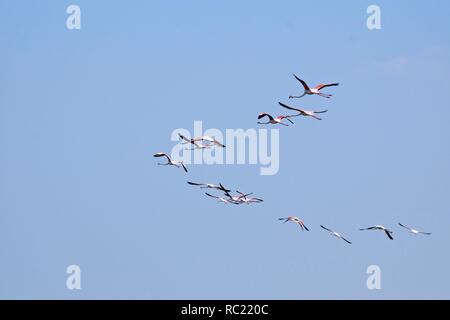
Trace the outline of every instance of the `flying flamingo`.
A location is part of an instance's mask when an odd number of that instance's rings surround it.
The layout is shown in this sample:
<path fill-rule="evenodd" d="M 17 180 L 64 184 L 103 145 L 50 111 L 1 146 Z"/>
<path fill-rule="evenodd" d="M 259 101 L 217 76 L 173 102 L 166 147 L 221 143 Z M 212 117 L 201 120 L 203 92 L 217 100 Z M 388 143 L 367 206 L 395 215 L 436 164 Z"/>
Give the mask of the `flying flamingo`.
<path fill-rule="evenodd" d="M 185 142 L 182 143 L 185 144 L 189 143 L 194 145 L 198 148 L 208 148 L 214 145 L 224 148 L 227 147 L 215 139 L 209 136 L 194 137 L 194 138 L 189 139 L 179 133 L 180 134 L 178 134 L 181 139 L 185 141 Z M 203 145 L 199 145 L 197 142 L 200 141 L 205 141 L 209 142 L 209 144 Z"/>
<path fill-rule="evenodd" d="M 237 193 L 241 195 L 239 198 L 241 202 L 248 204 L 253 203 L 259 203 L 265 201 L 262 199 L 253 197 L 249 197 L 247 196 L 252 194 L 247 194 L 247 195 L 237 190 L 236 191 Z"/>
<path fill-rule="evenodd" d="M 337 86 L 339 85 L 339 83 L 321 84 L 318 85 L 312 88 L 309 87 L 306 83 L 306 82 L 299 78 L 294 74 L 293 74 L 296 79 L 301 83 L 304 89 L 304 93 L 300 96 L 289 96 L 289 98 L 300 98 L 306 95 L 312 95 L 316 94 L 326 98 L 329 98 L 333 95 L 329 94 L 325 94 L 320 92 L 320 90 L 326 87 Z"/>
<path fill-rule="evenodd" d="M 161 152 L 154 154 L 154 157 L 166 157 L 167 161 L 167 163 L 158 163 L 158 165 L 162 165 L 166 166 L 169 165 L 177 167 L 182 167 L 186 173 L 188 172 L 187 169 L 182 161 L 172 161 L 170 157 L 165 153 Z"/>
<path fill-rule="evenodd" d="M 237 202 L 231 199 L 227 199 L 222 197 L 215 196 L 208 193 L 204 193 L 208 196 L 219 200 L 217 201 L 220 202 L 227 204 L 229 203 L 236 204 L 240 204 L 240 202 Z"/>
<path fill-rule="evenodd" d="M 290 110 L 293 110 L 299 112 L 297 113 L 299 114 L 290 116 L 290 117 L 297 116 L 309 116 L 314 118 L 318 120 L 322 120 L 323 119 L 319 117 L 314 114 L 320 113 L 324 113 L 328 111 L 329 110 L 315 111 L 310 111 L 291 107 L 283 103 L 279 102 L 279 105 Z"/>
<path fill-rule="evenodd" d="M 338 233 L 332 230 L 327 228 L 322 225 L 320 225 L 320 227 L 326 230 L 330 233 L 330 235 L 334 236 L 343 240 L 349 244 L 351 244 L 351 242 L 346 239 Z"/>
<path fill-rule="evenodd" d="M 180 139 L 184 140 L 183 144 L 191 143 L 194 147 L 190 149 L 185 149 L 187 150 L 204 149 L 210 148 L 212 146 L 210 145 L 205 145 L 197 143 L 194 139 L 189 139 L 184 136 L 180 134 L 178 134 L 180 138 Z"/>
<path fill-rule="evenodd" d="M 217 185 L 207 183 L 207 184 L 202 183 L 198 183 L 187 181 L 188 184 L 196 186 L 200 186 L 200 188 L 207 188 L 220 190 L 225 192 L 229 192 L 232 190 L 227 189 L 220 183 Z"/>
<path fill-rule="evenodd" d="M 252 193 L 244 194 L 238 191 L 239 195 L 240 196 L 233 196 L 228 192 L 230 191 L 224 191 L 224 194 L 232 201 L 239 203 L 239 204 L 244 203 L 245 203 L 245 200 L 242 199 L 245 199 L 250 195 L 254 194 Z"/>
<path fill-rule="evenodd" d="M 202 137 L 194 138 L 193 137 L 193 141 L 205 141 L 210 142 L 210 143 L 220 147 L 225 148 L 226 146 L 215 139 L 209 136 L 200 136 Z"/>
<path fill-rule="evenodd" d="M 288 216 L 290 217 L 282 218 L 277 219 L 280 220 L 284 220 L 284 223 L 291 221 L 298 224 L 301 228 L 303 230 L 309 231 L 309 230 L 301 219 L 297 217 L 293 216 Z"/>
<path fill-rule="evenodd" d="M 381 230 L 385 232 L 389 239 L 393 240 L 392 233 L 394 233 L 383 226 L 381 225 L 376 225 L 374 226 L 360 229 L 361 231 L 368 230 Z"/>
<path fill-rule="evenodd" d="M 410 231 L 412 234 L 417 235 L 421 234 L 426 235 L 430 235 L 432 234 L 428 232 L 424 232 L 414 229 L 410 228 L 400 223 L 399 224 L 400 226 Z"/>
<path fill-rule="evenodd" d="M 293 122 L 288 118 L 291 116 L 279 116 L 275 118 L 274 119 L 271 115 L 264 112 L 259 114 L 258 119 L 262 119 L 262 118 L 267 116 L 269 119 L 269 121 L 264 123 L 262 122 L 258 122 L 258 124 L 280 124 L 285 126 L 289 126 L 289 124 L 282 123 L 283 119 L 287 119 L 289 122 L 293 124 Z"/>

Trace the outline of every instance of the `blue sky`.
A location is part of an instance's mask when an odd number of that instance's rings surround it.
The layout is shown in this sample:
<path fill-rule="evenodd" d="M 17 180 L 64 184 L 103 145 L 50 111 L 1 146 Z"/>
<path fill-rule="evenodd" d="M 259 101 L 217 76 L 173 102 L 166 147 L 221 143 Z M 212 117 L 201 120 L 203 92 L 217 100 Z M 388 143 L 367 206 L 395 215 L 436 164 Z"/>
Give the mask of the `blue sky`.
<path fill-rule="evenodd" d="M 417 1 L 350 1 L 343 5 L 333 1 L 315 2 L 297 1 L 130 1 L 14 1 L 0 0 L 0 298 L 53 299 L 449 299 L 450 187 L 450 41 L 449 2 L 432 0 L 425 7 Z M 280 128 L 280 171 L 275 176 L 261 176 L 256 165 L 194 165 L 186 176 L 181 170 L 157 166 L 152 153 L 172 149 L 171 132 L 178 127 L 193 130 L 194 120 L 202 120 L 204 128 L 258 128 L 256 117 L 262 111 L 282 114 L 278 100 L 300 107 L 329 109 L 323 120 L 296 119 L 293 127 Z M 250 206 L 225 206 L 205 197 L 201 191 L 186 185 L 187 180 L 221 183 L 264 197 L 265 203 Z M 336 80 L 341 85 L 326 91 L 335 94 L 330 100 L 312 96 L 289 102 L 288 95 L 301 93 L 294 72 L 312 84 Z M 372 3 L 381 7 L 382 30 L 369 31 L 366 26 L 366 8 Z M 66 289 L 66 267 L 75 264 L 82 268 L 82 290 Z M 66 9 L 71 3 L 81 6 L 82 30 L 66 29 Z M 370 264 L 381 267 L 381 290 L 366 289 L 366 269 Z M 372 224 L 383 224 L 393 229 L 395 240 L 390 242 L 382 233 L 357 231 Z M 281 224 L 276 218 L 291 215 L 302 217 L 311 231 L 302 233 L 294 224 Z M 398 221 L 434 233 L 430 237 L 414 237 L 398 227 Z M 322 224 L 337 230 L 354 242 L 351 246 L 326 234 L 318 225 Z"/>

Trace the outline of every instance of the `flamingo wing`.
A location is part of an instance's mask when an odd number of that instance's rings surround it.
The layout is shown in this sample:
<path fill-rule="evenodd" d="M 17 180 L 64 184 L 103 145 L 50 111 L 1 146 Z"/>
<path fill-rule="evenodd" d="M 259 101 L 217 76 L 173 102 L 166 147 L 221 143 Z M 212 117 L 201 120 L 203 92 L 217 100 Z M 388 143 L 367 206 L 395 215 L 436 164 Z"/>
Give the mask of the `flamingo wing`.
<path fill-rule="evenodd" d="M 231 191 L 227 191 L 223 190 L 225 195 L 226 196 L 232 200 L 233 200 L 233 198 L 229 192 Z"/>
<path fill-rule="evenodd" d="M 167 161 L 169 162 L 171 161 L 170 157 L 166 154 L 162 152 L 159 152 L 155 154 L 152 156 L 157 157 L 166 157 Z"/>
<path fill-rule="evenodd" d="M 338 83 L 333 83 L 329 84 L 320 84 L 314 87 L 314 89 L 319 90 L 320 90 L 326 87 L 337 86 L 340 84 Z"/>
<path fill-rule="evenodd" d="M 330 232 L 335 232 L 332 230 L 327 228 L 322 225 L 320 225 L 320 227 Z"/>
<path fill-rule="evenodd" d="M 306 82 L 299 78 L 294 74 L 293 75 L 295 78 L 296 79 L 300 82 L 305 90 L 306 91 L 310 91 L 310 89 L 308 85 L 307 86 Z"/>
<path fill-rule="evenodd" d="M 178 134 L 180 138 L 181 139 L 187 142 L 191 143 L 193 140 L 189 139 L 182 135 L 183 134 L 178 133 Z"/>
<path fill-rule="evenodd" d="M 350 244 L 352 244 L 350 241 L 345 238 L 341 236 L 341 240 L 342 239 L 346 242 Z"/>
<path fill-rule="evenodd" d="M 225 192 L 229 192 L 232 190 L 226 189 L 220 182 L 219 184 L 220 188 L 217 189 L 224 191 Z"/>
<path fill-rule="evenodd" d="M 187 181 L 188 184 L 196 186 L 203 186 L 206 185 L 202 183 L 198 183 Z"/>
<path fill-rule="evenodd" d="M 390 231 L 386 229 L 387 230 L 384 230 L 386 234 L 389 238 L 390 240 L 394 240 L 392 236 Z"/>
<path fill-rule="evenodd" d="M 251 195 L 254 193 L 251 193 L 245 194 L 237 190 L 235 191 L 240 194 L 239 199 L 243 198 L 247 198 L 246 197 Z"/>
<path fill-rule="evenodd" d="M 398 223 L 400 226 L 406 229 L 410 230 L 412 229 L 400 223 Z"/>
<path fill-rule="evenodd" d="M 280 106 L 281 106 L 290 110 L 292 110 L 296 111 L 300 113 L 305 112 L 302 109 L 294 108 L 287 105 L 281 102 L 278 102 Z"/>
<path fill-rule="evenodd" d="M 258 119 L 262 119 L 262 118 L 267 116 L 272 122 L 274 119 L 272 116 L 266 113 L 260 113 L 258 117 Z"/>

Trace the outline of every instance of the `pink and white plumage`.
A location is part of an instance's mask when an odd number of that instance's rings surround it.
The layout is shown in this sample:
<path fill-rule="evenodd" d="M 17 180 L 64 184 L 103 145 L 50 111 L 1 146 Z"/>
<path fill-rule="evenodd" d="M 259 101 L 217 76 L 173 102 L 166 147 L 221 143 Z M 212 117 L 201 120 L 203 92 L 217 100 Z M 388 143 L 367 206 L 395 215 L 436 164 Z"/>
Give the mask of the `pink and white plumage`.
<path fill-rule="evenodd" d="M 288 216 L 290 217 L 281 218 L 277 219 L 285 222 L 283 223 L 289 222 L 293 222 L 299 225 L 303 231 L 304 230 L 309 231 L 309 230 L 301 219 L 295 216 Z"/>
<path fill-rule="evenodd" d="M 315 111 L 305 110 L 297 108 L 291 107 L 281 102 L 279 102 L 279 105 L 285 108 L 291 110 L 299 112 L 297 113 L 299 114 L 289 116 L 289 117 L 300 116 L 309 116 L 314 118 L 318 120 L 322 120 L 323 119 L 315 115 L 317 114 L 324 113 L 328 111 L 328 110 Z"/>
<path fill-rule="evenodd" d="M 331 229 L 327 228 L 322 225 L 319 226 L 330 233 L 330 235 L 334 236 L 343 240 L 349 244 L 351 244 L 351 242 L 345 238 L 335 231 Z"/>
<path fill-rule="evenodd" d="M 392 236 L 392 234 L 393 232 L 389 230 L 385 227 L 381 225 L 376 225 L 374 226 L 360 229 L 361 231 L 368 230 L 379 230 L 384 231 L 387 236 L 390 240 L 394 240 Z"/>
<path fill-rule="evenodd" d="M 207 136 L 195 137 L 190 139 L 186 137 L 179 133 L 178 136 L 179 134 L 180 139 L 184 141 L 183 144 L 191 144 L 195 146 L 191 149 L 208 149 L 214 146 L 218 146 L 223 148 L 227 147 L 221 143 L 217 140 L 209 136 Z M 206 144 L 202 144 L 198 143 L 201 141 L 205 141 L 208 143 Z"/>
<path fill-rule="evenodd" d="M 290 125 L 282 122 L 284 119 L 288 120 L 292 125 L 293 123 L 294 122 L 290 120 L 288 115 L 283 115 L 275 117 L 275 118 L 269 114 L 267 113 L 263 112 L 259 114 L 258 119 L 261 119 L 265 117 L 268 117 L 269 121 L 267 122 L 258 122 L 258 124 L 280 124 L 285 126 L 289 126 Z"/>
<path fill-rule="evenodd" d="M 212 195 L 208 193 L 205 193 L 207 196 L 217 199 L 218 201 L 219 202 L 227 204 L 231 203 L 232 204 L 240 204 L 240 202 L 232 200 L 232 199 L 216 196 Z"/>
<path fill-rule="evenodd" d="M 152 156 L 157 157 L 164 157 L 167 159 L 167 163 L 158 163 L 158 165 L 160 165 L 169 166 L 167 165 L 178 167 L 178 168 L 182 167 L 187 174 L 188 171 L 186 167 L 182 161 L 173 161 L 166 153 L 162 152 L 159 152 L 155 154 Z"/>
<path fill-rule="evenodd" d="M 320 84 L 316 86 L 311 88 L 307 85 L 305 81 L 301 79 L 294 74 L 292 75 L 300 82 L 304 89 L 304 93 L 300 96 L 289 96 L 290 99 L 295 98 L 300 98 L 306 95 L 319 95 L 326 98 L 329 98 L 333 95 L 329 94 L 322 93 L 319 91 L 324 88 L 333 86 L 337 86 L 340 84 L 338 83 Z"/>
<path fill-rule="evenodd" d="M 431 235 L 431 233 L 429 232 L 425 232 L 414 229 L 406 226 L 400 223 L 398 223 L 400 226 L 408 230 L 409 230 L 409 232 L 415 235 L 421 235 L 419 234 L 426 235 Z"/>

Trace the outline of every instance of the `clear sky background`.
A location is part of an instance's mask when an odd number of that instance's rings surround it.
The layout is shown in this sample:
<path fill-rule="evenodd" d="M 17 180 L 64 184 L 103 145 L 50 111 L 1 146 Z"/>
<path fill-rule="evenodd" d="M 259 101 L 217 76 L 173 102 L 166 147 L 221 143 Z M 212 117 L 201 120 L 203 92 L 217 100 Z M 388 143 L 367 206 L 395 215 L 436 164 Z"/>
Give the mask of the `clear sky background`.
<path fill-rule="evenodd" d="M 0 298 L 117 299 L 312 299 L 450 298 L 450 104 L 450 3 L 446 1 L 369 1 L 320 1 L 80 1 L 20 1 L 0 0 Z M 256 128 L 258 112 L 285 113 L 276 102 L 281 101 L 300 107 L 329 109 L 322 122 L 309 118 L 295 119 L 295 126 L 280 129 L 280 172 L 274 176 L 260 176 L 258 165 L 194 165 L 187 175 L 177 168 L 157 166 L 152 153 L 172 150 L 171 132 L 178 127 L 193 130 L 193 120 L 202 120 L 205 128 Z M 265 203 L 249 206 L 221 205 L 185 183 L 189 180 L 224 184 L 265 198 Z M 291 75 L 295 72 L 313 85 L 322 82 L 338 82 L 342 85 L 325 90 L 335 96 L 330 100 L 311 95 L 292 102 L 286 97 L 303 91 Z M 82 30 L 69 31 L 66 27 L 66 7 L 72 3 L 81 6 Z M 381 6 L 382 30 L 369 31 L 366 26 L 366 9 L 371 3 Z M 73 264 L 81 266 L 82 290 L 66 289 L 66 267 Z M 381 268 L 381 290 L 367 290 L 367 267 L 374 264 Z M 276 218 L 291 215 L 302 217 L 311 232 L 301 232 L 295 224 L 282 224 Z M 383 233 L 357 230 L 377 223 L 392 228 L 395 240 L 390 242 Z M 398 221 L 434 233 L 430 236 L 415 237 L 397 226 Z M 320 230 L 320 223 L 337 230 L 354 243 L 350 246 Z"/>

